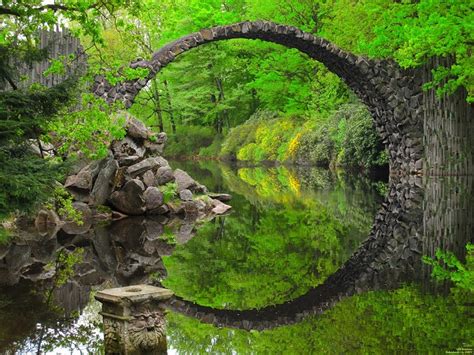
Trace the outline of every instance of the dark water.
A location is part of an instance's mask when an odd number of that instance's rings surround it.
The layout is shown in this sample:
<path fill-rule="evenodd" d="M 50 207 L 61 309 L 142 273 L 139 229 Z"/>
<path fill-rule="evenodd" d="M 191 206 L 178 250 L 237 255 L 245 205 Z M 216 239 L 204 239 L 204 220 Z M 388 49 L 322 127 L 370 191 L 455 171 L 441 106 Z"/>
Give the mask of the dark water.
<path fill-rule="evenodd" d="M 431 281 L 430 268 L 421 262 L 422 255 L 434 256 L 436 249 L 451 250 L 464 262 L 466 243 L 473 240 L 473 181 L 467 178 L 450 178 L 435 180 L 393 179 L 390 184 L 352 174 L 334 174 L 319 169 L 255 168 L 235 168 L 215 163 L 176 163 L 172 166 L 183 168 L 212 191 L 232 193 L 232 214 L 207 221 L 198 221 L 136 218 L 122 220 L 109 225 L 86 225 L 39 235 L 35 230 L 25 231 L 0 249 L 0 351 L 7 353 L 104 353 L 103 338 L 99 303 L 92 298 L 96 291 L 106 288 L 147 283 L 164 286 L 174 291 L 178 298 L 168 307 L 167 322 L 168 353 L 213 353 L 231 354 L 390 353 L 442 353 L 459 349 L 472 349 L 473 329 L 472 292 Z M 68 255 L 65 261 L 57 256 Z"/>

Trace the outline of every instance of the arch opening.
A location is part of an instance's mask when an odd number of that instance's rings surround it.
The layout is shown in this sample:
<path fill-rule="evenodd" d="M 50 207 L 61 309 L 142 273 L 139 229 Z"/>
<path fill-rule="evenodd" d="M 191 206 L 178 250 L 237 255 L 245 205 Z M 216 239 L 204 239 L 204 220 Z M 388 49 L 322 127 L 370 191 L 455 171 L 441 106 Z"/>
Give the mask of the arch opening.
<path fill-rule="evenodd" d="M 414 71 L 404 71 L 391 61 L 371 60 L 346 52 L 327 40 L 302 31 L 295 27 L 282 25 L 264 21 L 255 21 L 211 28 L 185 36 L 157 50 L 149 60 L 140 60 L 130 64 L 130 68 L 145 68 L 150 70 L 146 78 L 127 81 L 113 86 L 102 76 L 97 76 L 93 88 L 93 93 L 109 102 L 122 101 L 126 108 L 130 107 L 138 94 L 157 73 L 181 54 L 204 44 L 229 39 L 246 39 L 261 40 L 282 45 L 288 48 L 294 48 L 325 65 L 329 70 L 341 78 L 355 93 L 368 108 L 374 120 L 375 127 L 389 152 L 391 175 L 400 175 L 421 174 L 423 149 L 423 120 L 421 84 L 421 75 Z"/>

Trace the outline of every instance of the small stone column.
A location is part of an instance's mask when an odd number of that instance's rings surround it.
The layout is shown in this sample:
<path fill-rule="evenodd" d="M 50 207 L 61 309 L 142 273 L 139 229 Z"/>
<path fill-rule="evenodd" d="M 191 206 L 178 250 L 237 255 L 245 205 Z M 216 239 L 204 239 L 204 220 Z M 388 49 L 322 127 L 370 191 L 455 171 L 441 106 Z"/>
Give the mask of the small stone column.
<path fill-rule="evenodd" d="M 136 285 L 104 290 L 97 293 L 95 298 L 102 303 L 102 312 L 104 327 L 105 354 L 124 354 L 128 355 L 143 354 L 167 354 L 164 308 L 160 304 L 172 296 L 173 292 L 167 289 L 148 285 Z"/>

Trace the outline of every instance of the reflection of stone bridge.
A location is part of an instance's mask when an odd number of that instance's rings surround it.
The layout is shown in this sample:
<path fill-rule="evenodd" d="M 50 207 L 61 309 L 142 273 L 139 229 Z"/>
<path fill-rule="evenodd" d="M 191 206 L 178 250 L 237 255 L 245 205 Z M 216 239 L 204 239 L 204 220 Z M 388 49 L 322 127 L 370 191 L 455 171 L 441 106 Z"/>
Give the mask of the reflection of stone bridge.
<path fill-rule="evenodd" d="M 179 313 L 219 326 L 261 330 L 298 322 L 310 315 L 320 314 L 331 308 L 343 298 L 373 290 L 395 288 L 405 282 L 425 280 L 430 277 L 428 268 L 421 263 L 421 255 L 433 256 L 436 249 L 450 250 L 462 256 L 466 243 L 473 240 L 474 230 L 474 178 L 451 178 L 441 181 L 435 180 L 428 184 L 426 190 L 421 187 L 421 179 L 412 178 L 403 182 L 392 181 L 391 188 L 385 202 L 377 215 L 370 236 L 340 269 L 332 275 L 322 284 L 310 290 L 303 296 L 280 305 L 269 306 L 258 310 L 222 310 L 201 306 L 177 297 L 168 302 L 168 308 Z"/>
<path fill-rule="evenodd" d="M 421 179 L 413 178 L 393 181 L 385 202 L 377 215 L 370 236 L 341 268 L 322 284 L 308 291 L 305 295 L 280 305 L 271 306 L 256 310 L 237 311 L 212 309 L 175 297 L 166 305 L 172 310 L 216 325 L 249 329 L 264 329 L 297 322 L 309 315 L 322 313 L 344 298 L 371 290 L 396 288 L 400 283 L 430 278 L 420 260 L 421 255 L 433 255 L 436 248 L 449 249 L 460 255 L 466 243 L 474 234 L 474 178 L 448 178 L 444 181 L 440 180 L 427 181 L 425 189 L 421 185 Z M 45 235 L 39 240 L 36 234 L 24 234 L 22 238 L 8 246 L 0 246 L 0 283 L 15 284 L 24 279 L 39 283 L 54 277 L 45 266 L 54 261 L 56 251 L 61 248 L 72 249 L 79 247 L 85 248 L 84 261 L 78 266 L 73 282 L 56 291 L 56 298 L 67 311 L 78 310 L 86 305 L 90 288 L 107 282 L 108 286 L 123 286 L 150 282 L 149 276 L 153 271 L 158 276 L 164 276 L 165 272 L 160 256 L 170 254 L 173 248 L 158 237 L 163 234 L 163 222 L 139 217 L 117 221 L 109 227 L 84 225 L 79 228 L 67 228 L 51 236 Z M 176 231 L 178 242 L 185 242 L 193 237 L 193 222 L 177 220 L 166 223 Z"/>
<path fill-rule="evenodd" d="M 471 140 L 474 135 L 474 120 L 469 120 L 473 113 L 472 106 L 466 104 L 464 91 L 460 90 L 456 95 L 440 100 L 435 99 L 433 92 L 422 93 L 422 83 L 430 80 L 431 71 L 429 67 L 422 70 L 402 70 L 396 63 L 386 60 L 370 60 L 344 51 L 328 41 L 290 26 L 278 25 L 272 22 L 256 21 L 216 27 L 185 36 L 167 45 L 155 52 L 150 60 L 140 60 L 130 64 L 131 68 L 146 68 L 150 72 L 145 78 L 127 81 L 113 86 L 102 76 L 97 76 L 93 89 L 94 93 L 110 102 L 121 101 L 129 108 L 138 94 L 157 73 L 182 53 L 206 43 L 236 38 L 257 39 L 280 44 L 289 48 L 295 48 L 322 63 L 331 71 L 344 80 L 347 84 L 367 106 L 374 119 L 376 128 L 388 149 L 392 174 L 403 174 L 423 173 L 431 175 L 445 175 L 473 173 L 474 165 L 474 145 Z M 423 157 L 424 147 L 428 147 L 426 151 L 423 171 Z M 433 62 L 430 66 L 436 66 L 440 62 Z"/>

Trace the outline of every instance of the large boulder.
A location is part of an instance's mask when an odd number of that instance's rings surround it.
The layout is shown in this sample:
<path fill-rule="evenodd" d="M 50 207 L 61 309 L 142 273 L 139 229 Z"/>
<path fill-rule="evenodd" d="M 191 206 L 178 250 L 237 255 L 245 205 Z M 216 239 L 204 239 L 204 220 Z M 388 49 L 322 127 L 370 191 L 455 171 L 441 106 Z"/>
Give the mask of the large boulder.
<path fill-rule="evenodd" d="M 119 211 L 128 215 L 140 215 L 144 214 L 145 210 L 145 201 L 143 195 L 144 190 L 145 190 L 143 182 L 137 179 L 133 179 L 128 181 L 120 191 L 116 191 L 111 195 L 110 199 L 111 205 Z"/>
<path fill-rule="evenodd" d="M 119 158 L 118 162 L 120 166 L 129 166 L 134 164 L 137 163 L 140 158 L 139 156 L 135 155 L 130 155 L 132 156 L 127 156 Z"/>
<path fill-rule="evenodd" d="M 67 188 L 71 188 L 69 187 L 90 191 L 92 187 L 93 181 L 93 176 L 91 171 L 88 166 L 87 166 L 78 173 L 79 174 L 69 176 L 66 178 L 65 185 L 63 185 Z"/>
<path fill-rule="evenodd" d="M 155 153 L 162 154 L 167 140 L 167 136 L 166 133 L 162 132 L 156 135 L 154 140 L 146 140 L 144 143 L 145 148 L 152 153 Z"/>
<path fill-rule="evenodd" d="M 89 203 L 96 206 L 105 204 L 110 195 L 112 191 L 112 187 L 113 179 L 116 173 L 119 166 L 118 162 L 112 158 L 107 161 L 104 167 L 100 172 L 95 182 L 91 193 Z"/>
<path fill-rule="evenodd" d="M 151 134 L 150 130 L 140 121 L 131 117 L 128 117 L 126 127 L 127 133 L 130 137 L 143 140 L 147 140 Z"/>
<path fill-rule="evenodd" d="M 158 162 L 155 158 L 151 157 L 150 157 L 128 167 L 126 171 L 129 176 L 133 178 L 143 173 L 148 170 L 150 170 L 158 166 Z"/>
<path fill-rule="evenodd" d="M 150 187 L 155 185 L 155 175 L 152 170 L 149 170 L 145 172 L 142 177 L 142 180 L 147 187 Z"/>
<path fill-rule="evenodd" d="M 156 173 L 156 185 L 164 185 L 168 183 L 169 182 L 174 181 L 175 177 L 174 176 L 173 170 L 169 167 L 168 166 L 159 167 Z"/>
<path fill-rule="evenodd" d="M 177 189 L 178 193 L 186 189 L 193 191 L 196 186 L 200 185 L 184 171 L 180 169 L 175 169 L 174 174 L 175 181 L 177 185 Z"/>
<path fill-rule="evenodd" d="M 155 187 L 148 187 L 145 192 L 144 195 L 146 210 L 149 211 L 156 209 L 162 205 L 164 201 L 163 193 L 157 188 Z"/>

